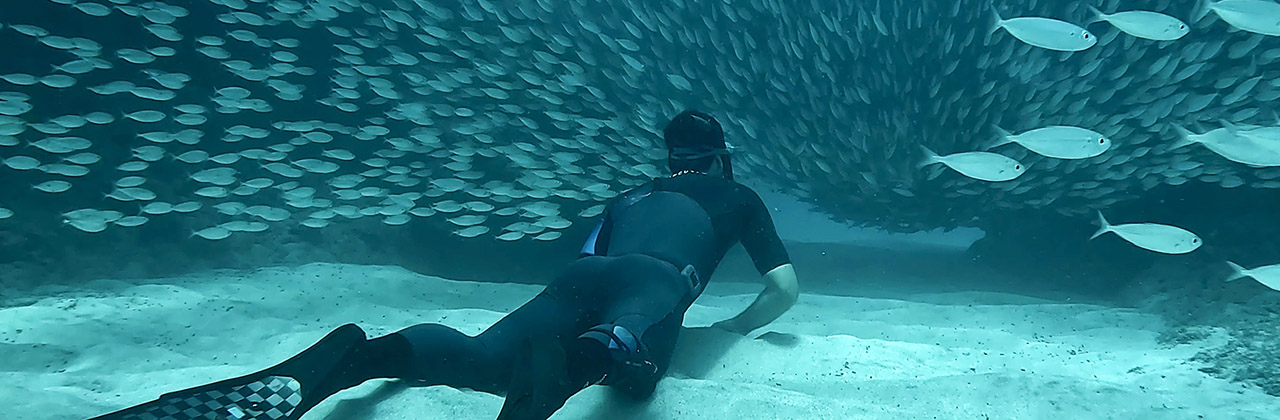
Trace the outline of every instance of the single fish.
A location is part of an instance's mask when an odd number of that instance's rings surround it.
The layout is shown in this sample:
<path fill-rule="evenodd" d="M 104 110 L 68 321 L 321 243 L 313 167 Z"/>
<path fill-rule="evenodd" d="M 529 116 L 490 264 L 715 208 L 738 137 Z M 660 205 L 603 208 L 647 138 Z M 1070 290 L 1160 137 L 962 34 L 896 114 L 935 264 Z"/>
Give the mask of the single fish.
<path fill-rule="evenodd" d="M 32 188 L 47 193 L 62 193 L 72 188 L 72 184 L 66 181 L 55 180 L 53 181 L 47 181 L 33 186 Z"/>
<path fill-rule="evenodd" d="M 207 160 L 210 155 L 206 152 L 198 150 L 194 150 L 192 151 L 188 151 L 173 157 L 173 159 L 186 163 L 193 164 L 198 164 Z"/>
<path fill-rule="evenodd" d="M 199 210 L 204 206 L 201 203 L 193 201 L 178 204 L 173 206 L 173 211 L 180 213 L 190 213 Z"/>
<path fill-rule="evenodd" d="M 1148 11 L 1130 11 L 1107 14 L 1092 6 L 1088 6 L 1089 10 L 1096 15 L 1093 22 L 1106 21 L 1127 34 L 1141 38 L 1160 41 L 1178 40 L 1190 32 L 1189 27 L 1183 22 L 1176 18 L 1160 13 Z"/>
<path fill-rule="evenodd" d="M 153 215 L 163 215 L 172 212 L 174 207 L 172 204 L 164 202 L 154 202 L 142 206 L 140 210 L 143 213 Z"/>
<path fill-rule="evenodd" d="M 196 195 L 207 198 L 225 198 L 230 192 L 229 190 L 223 187 L 214 186 L 210 186 L 199 189 L 194 192 Z"/>
<path fill-rule="evenodd" d="M 32 75 L 26 74 L 10 74 L 6 75 L 0 75 L 0 79 L 12 84 L 22 86 L 30 86 L 39 83 L 40 79 Z"/>
<path fill-rule="evenodd" d="M 1077 25 L 1060 20 L 1037 17 L 1022 17 L 1005 20 L 999 14 L 996 8 L 992 5 L 993 23 L 990 33 L 1005 29 L 1016 38 L 1028 44 L 1047 49 L 1059 51 L 1082 51 L 1088 49 L 1097 44 L 1097 38 L 1089 31 Z"/>
<path fill-rule="evenodd" d="M 317 229 L 327 227 L 330 223 L 330 221 L 326 219 L 315 219 L 309 218 L 300 223 L 303 227 L 304 226 Z"/>
<path fill-rule="evenodd" d="M 1274 290 L 1280 291 L 1280 264 L 1278 264 L 1250 269 L 1246 269 L 1241 266 L 1228 260 L 1227 263 L 1233 271 L 1232 276 L 1227 279 L 1228 282 L 1247 277 L 1251 277 L 1260 283 Z"/>
<path fill-rule="evenodd" d="M 27 156 L 15 156 L 5 159 L 0 159 L 4 165 L 15 170 L 30 170 L 35 169 L 41 166 L 41 162 L 34 158 Z"/>
<path fill-rule="evenodd" d="M 126 227 L 136 227 L 146 223 L 149 219 L 144 216 L 127 216 L 113 222 L 113 223 L 119 226 Z"/>
<path fill-rule="evenodd" d="M 121 164 L 117 166 L 117 169 L 122 171 L 129 172 L 139 172 L 144 170 L 149 167 L 149 163 L 140 161 L 129 161 Z"/>
<path fill-rule="evenodd" d="M 45 76 L 39 79 L 39 82 L 44 85 L 53 88 L 65 88 L 73 86 L 77 83 L 76 79 L 72 77 L 64 75 L 48 75 L 50 76 Z"/>
<path fill-rule="evenodd" d="M 1186 254 L 1198 249 L 1202 244 L 1201 239 L 1193 233 L 1184 229 L 1173 226 L 1149 223 L 1115 225 L 1111 225 L 1099 210 L 1098 215 L 1100 229 L 1089 239 L 1094 239 L 1108 232 L 1114 232 L 1123 239 L 1141 248 L 1156 252 L 1168 254 Z"/>
<path fill-rule="evenodd" d="M 104 17 L 109 15 L 112 10 L 106 6 L 97 3 L 89 2 L 82 3 L 74 3 L 71 5 L 86 15 L 98 17 Z"/>
<path fill-rule="evenodd" d="M 1232 134 L 1231 129 L 1225 128 L 1210 131 L 1203 134 L 1195 134 L 1183 127 L 1176 125 L 1174 127 L 1180 136 L 1179 142 L 1173 144 L 1169 149 L 1177 149 L 1193 144 L 1199 143 L 1220 156 L 1231 161 L 1255 167 L 1275 167 L 1280 166 L 1280 152 L 1265 146 L 1249 136 Z"/>
<path fill-rule="evenodd" d="M 460 236 L 464 238 L 474 238 L 489 232 L 490 228 L 482 225 L 472 226 L 452 231 L 454 235 Z"/>
<path fill-rule="evenodd" d="M 267 178 L 256 178 L 244 182 L 242 185 L 254 188 L 260 189 L 269 187 L 274 184 L 274 180 Z"/>
<path fill-rule="evenodd" d="M 232 232 L 225 228 L 216 226 L 199 230 L 192 233 L 191 237 L 200 237 L 209 240 L 215 240 L 213 241 L 224 239 L 231 236 Z"/>
<path fill-rule="evenodd" d="M 91 171 L 87 168 L 82 166 L 55 163 L 44 165 L 38 168 L 46 173 L 66 176 L 71 177 L 78 177 L 86 175 Z"/>
<path fill-rule="evenodd" d="M 984 152 L 971 152 L 959 153 L 945 156 L 941 156 L 922 145 L 920 147 L 927 157 L 917 165 L 922 168 L 937 163 L 941 163 L 968 177 L 991 182 L 999 182 L 1012 180 L 1023 174 L 1026 170 L 1025 166 L 1015 160 L 999 154 Z"/>
<path fill-rule="evenodd" d="M 184 36 L 180 34 L 177 29 L 171 26 L 158 24 L 145 25 L 144 28 L 158 38 L 166 41 L 175 42 L 181 41 Z"/>
<path fill-rule="evenodd" d="M 78 151 L 90 148 L 92 146 L 92 142 L 86 139 L 77 137 L 50 137 L 38 141 L 32 142 L 29 145 L 53 154 L 64 154 Z"/>
<path fill-rule="evenodd" d="M 1237 29 L 1269 36 L 1280 36 L 1280 3 L 1268 0 L 1223 0 L 1215 2 L 1208 0 L 1199 0 L 1195 18 L 1196 22 L 1202 19 L 1211 11 L 1224 21 Z"/>
<path fill-rule="evenodd" d="M 64 223 L 84 232 L 89 233 L 99 233 L 105 231 L 107 228 L 108 223 L 112 223 L 114 221 L 94 220 L 64 220 Z"/>
<path fill-rule="evenodd" d="M 523 232 L 514 231 L 508 232 L 495 236 L 496 240 L 507 241 L 515 241 L 520 239 L 525 236 Z"/>
<path fill-rule="evenodd" d="M 1101 134 L 1094 131 L 1082 128 L 1069 126 L 1052 126 L 1031 130 L 1017 135 L 1013 135 L 997 126 L 995 128 L 1000 137 L 990 148 L 1010 143 L 1016 143 L 1038 154 L 1048 157 L 1062 159 L 1082 159 L 1096 157 L 1107 151 L 1111 146 L 1111 141 Z"/>
<path fill-rule="evenodd" d="M 123 117 L 132 120 L 142 123 L 153 123 L 158 122 L 166 118 L 166 114 L 160 111 L 148 110 L 143 110 L 130 113 L 123 114 Z"/>
<path fill-rule="evenodd" d="M 89 165 L 94 164 L 100 161 L 101 157 L 95 153 L 83 152 L 67 157 L 62 160 L 79 165 Z"/>
<path fill-rule="evenodd" d="M 556 232 L 546 232 L 533 237 L 534 240 L 541 241 L 551 241 L 560 238 L 563 234 L 560 232 Z"/>
<path fill-rule="evenodd" d="M 355 159 L 355 155 L 351 152 L 346 150 L 340 149 L 335 149 L 331 150 L 326 150 L 322 152 L 323 156 L 331 158 L 340 160 L 349 161 Z"/>
<path fill-rule="evenodd" d="M 1224 128 L 1233 136 L 1237 142 L 1251 142 L 1252 145 L 1276 154 L 1280 154 L 1280 127 L 1240 127 L 1226 120 L 1219 120 Z"/>

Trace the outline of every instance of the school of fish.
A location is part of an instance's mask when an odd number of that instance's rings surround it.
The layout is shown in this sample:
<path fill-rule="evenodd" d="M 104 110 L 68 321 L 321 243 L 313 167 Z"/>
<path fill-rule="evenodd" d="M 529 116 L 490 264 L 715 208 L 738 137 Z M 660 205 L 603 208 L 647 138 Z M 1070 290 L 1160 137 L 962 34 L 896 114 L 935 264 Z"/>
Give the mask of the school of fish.
<path fill-rule="evenodd" d="M 769 183 L 843 218 L 900 231 L 966 225 L 988 209 L 1054 211 L 1089 223 L 1094 214 L 1159 187 L 1208 182 L 1224 188 L 1280 189 L 1280 121 L 1273 104 L 1280 90 L 1280 4 L 1271 0 L 1025 1 L 960 0 L 947 2 L 780 0 L 669 2 L 357 0 L 32 0 L 26 13 L 0 15 L 0 37 L 9 56 L 23 57 L 0 74 L 0 223 L 40 219 L 21 208 L 60 208 L 62 223 L 85 232 L 137 228 L 156 218 L 189 218 L 191 236 L 215 241 L 284 227 L 320 229 L 352 219 L 377 218 L 386 224 L 439 223 L 463 238 L 552 241 L 574 223 L 599 216 L 607 199 L 662 173 L 661 124 L 685 107 L 706 108 L 724 120 L 739 176 Z M 1178 227 L 1149 224 L 1111 225 L 1100 215 L 1101 228 L 1152 252 L 1186 253 L 1200 246 L 1200 238 Z"/>

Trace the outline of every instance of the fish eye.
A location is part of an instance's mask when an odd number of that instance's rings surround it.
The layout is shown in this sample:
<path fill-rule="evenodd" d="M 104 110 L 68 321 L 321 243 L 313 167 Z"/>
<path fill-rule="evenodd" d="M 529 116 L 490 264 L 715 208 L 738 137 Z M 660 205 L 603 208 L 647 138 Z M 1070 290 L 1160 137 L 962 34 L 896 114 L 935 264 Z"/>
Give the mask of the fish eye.
<path fill-rule="evenodd" d="M 1021 170 L 1022 168 L 1022 166 L 1020 165 L 1015 165 L 1014 169 L 1017 170 Z"/>
<path fill-rule="evenodd" d="M 1088 32 L 1084 32 L 1083 34 L 1083 38 L 1085 39 L 1089 39 L 1090 38 L 1090 34 Z"/>
<path fill-rule="evenodd" d="M 1106 143 L 1106 139 L 1104 138 L 1100 138 L 1099 140 L 1099 144 L 1104 144 Z"/>

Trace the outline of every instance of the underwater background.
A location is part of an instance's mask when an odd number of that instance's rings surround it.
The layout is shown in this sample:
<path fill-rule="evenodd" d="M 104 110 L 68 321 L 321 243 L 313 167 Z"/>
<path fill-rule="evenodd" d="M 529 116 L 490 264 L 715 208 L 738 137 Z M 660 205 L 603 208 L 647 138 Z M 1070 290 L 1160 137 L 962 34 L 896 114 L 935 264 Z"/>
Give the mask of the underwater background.
<path fill-rule="evenodd" d="M 1280 37 L 1240 27 L 1240 19 L 1280 19 L 1263 13 L 1190 1 L 747 1 L 109 0 L 26 0 L 5 5 L 0 25 L 0 298 L 13 323 L 0 325 L 7 376 L 48 375 L 73 382 L 81 349 L 56 346 L 14 312 L 34 307 L 66 308 L 66 298 L 109 295 L 102 279 L 162 283 L 227 269 L 281 274 L 280 266 L 327 273 L 357 266 L 389 266 L 463 282 L 544 284 L 572 259 L 609 198 L 667 172 L 660 128 L 683 108 L 704 109 L 725 126 L 737 179 L 760 192 L 774 213 L 807 294 L 904 300 L 900 293 L 995 291 L 1057 302 L 1084 302 L 1151 315 L 1141 326 L 1161 348 L 1198 347 L 1177 357 L 1189 370 L 1248 394 L 1259 408 L 1280 406 L 1280 293 L 1275 269 L 1237 282 L 1228 261 L 1250 269 L 1280 263 L 1280 159 L 1280 105 Z M 992 147 L 1003 131 L 1020 133 L 1047 126 L 1084 127 L 1108 138 L 1111 147 L 1099 155 L 1076 159 L 1047 158 L 1017 144 Z M 1039 47 L 1005 30 L 993 30 L 994 12 L 1006 19 L 1036 15 L 1082 25 L 1096 37 L 1096 45 L 1071 53 Z M 1204 246 L 1182 255 L 1155 252 L 1111 233 L 1094 239 L 1100 211 L 1112 224 L 1153 223 L 1192 231 Z M 1150 10 L 1185 21 L 1189 34 L 1172 41 L 1146 40 L 1094 19 L 1089 6 L 1105 11 Z M 1006 182 L 981 180 L 940 164 L 922 166 L 924 149 L 941 154 L 987 151 L 1015 159 L 1026 172 Z M 1236 402 L 1171 411 L 1078 411 L 1076 419 L 1134 415 L 1145 418 L 1267 418 Z M 958 418 L 981 412 L 943 404 L 884 416 Z M 73 416 L 88 416 L 128 402 L 85 391 Z M 751 283 L 758 278 L 736 254 L 723 263 L 717 281 Z M 859 306 L 843 300 L 811 311 L 824 319 L 858 317 Z M 80 324 L 41 311 L 41 326 L 51 333 Z M 1037 418 L 1052 412 L 989 413 L 992 418 Z M 787 410 L 753 409 L 764 418 L 795 418 Z M 635 418 L 683 418 L 665 411 L 635 414 Z M 840 405 L 831 415 L 875 415 Z M 9 394 L 28 399 L 46 388 L 23 388 Z M 815 327 L 786 333 L 836 336 Z M 1080 395 L 1068 405 L 1090 406 L 1093 395 Z M 724 411 L 725 418 L 749 416 L 740 407 Z M 177 387 L 153 384 L 150 394 Z M 94 371 L 109 377 L 110 362 Z"/>

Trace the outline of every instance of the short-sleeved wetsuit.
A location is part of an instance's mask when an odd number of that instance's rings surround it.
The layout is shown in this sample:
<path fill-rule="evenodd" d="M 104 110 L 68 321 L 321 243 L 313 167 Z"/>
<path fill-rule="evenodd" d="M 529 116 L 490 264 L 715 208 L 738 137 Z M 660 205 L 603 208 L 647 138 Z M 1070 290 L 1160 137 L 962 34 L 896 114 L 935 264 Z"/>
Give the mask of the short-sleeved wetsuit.
<path fill-rule="evenodd" d="M 642 338 L 659 373 L 651 378 L 619 386 L 639 397 L 648 395 L 667 368 L 685 312 L 700 293 L 721 259 L 735 243 L 742 243 L 761 275 L 790 261 L 766 208 L 755 191 L 728 179 L 696 173 L 656 179 L 613 199 L 583 249 L 583 254 L 541 293 L 474 338 L 439 324 L 419 324 L 398 332 L 412 343 L 415 361 L 412 374 L 405 377 L 427 383 L 462 387 L 501 394 L 509 382 L 513 364 L 522 341 L 533 335 L 553 335 L 568 343 L 590 328 L 602 324 L 620 325 Z"/>
<path fill-rule="evenodd" d="M 679 267 L 693 265 L 701 279 L 709 278 L 721 259 L 735 243 L 742 243 L 761 275 L 788 262 L 788 255 L 776 232 L 768 211 L 756 193 L 747 187 L 729 180 L 695 173 L 671 178 L 660 178 L 626 193 L 613 201 L 583 248 L 582 255 L 615 255 L 642 254 L 668 261 Z"/>

